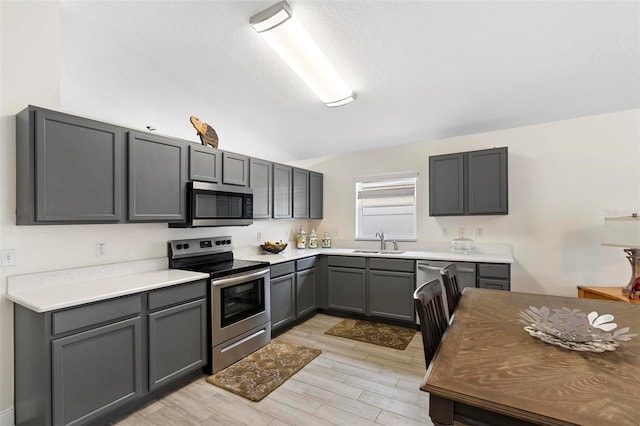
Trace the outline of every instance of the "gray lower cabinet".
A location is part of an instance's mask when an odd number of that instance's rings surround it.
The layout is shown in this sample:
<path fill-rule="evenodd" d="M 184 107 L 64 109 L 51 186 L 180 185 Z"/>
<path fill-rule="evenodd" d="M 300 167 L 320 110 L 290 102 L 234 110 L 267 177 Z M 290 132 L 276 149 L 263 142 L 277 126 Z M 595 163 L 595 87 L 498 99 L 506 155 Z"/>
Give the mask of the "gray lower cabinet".
<path fill-rule="evenodd" d="M 429 157 L 429 216 L 472 215 L 487 215 L 508 214 L 508 151 L 506 147 L 434 156 Z"/>
<path fill-rule="evenodd" d="M 186 219 L 187 148 L 185 143 L 174 139 L 131 131 L 128 134 L 128 148 L 129 160 L 128 167 L 129 209 L 128 221 L 165 222 L 180 222 Z"/>
<path fill-rule="evenodd" d="M 317 308 L 316 294 L 317 290 L 316 281 L 317 283 L 315 266 L 316 262 L 316 256 L 302 259 L 296 261 L 296 314 L 298 318 L 310 313 L 315 312 Z"/>
<path fill-rule="evenodd" d="M 510 264 L 499 264 L 477 263 L 477 287 L 490 289 L 510 291 Z"/>
<path fill-rule="evenodd" d="M 314 219 L 323 219 L 323 174 L 321 173 L 310 171 L 309 174 L 309 218 Z"/>
<path fill-rule="evenodd" d="M 317 311 L 316 294 L 317 289 L 316 282 L 316 256 L 307 258 L 271 265 L 271 315 L 272 331 L 276 331 L 291 323 L 298 318 Z"/>
<path fill-rule="evenodd" d="M 368 277 L 368 314 L 372 316 L 388 318 L 403 321 L 415 322 L 415 310 L 413 298 L 413 293 L 415 289 L 415 273 L 388 271 L 370 270 Z"/>
<path fill-rule="evenodd" d="M 292 180 L 292 167 L 274 163 L 273 166 L 273 218 L 280 219 L 293 217 L 292 206 L 292 201 L 293 195 L 292 191 L 293 187 Z"/>
<path fill-rule="evenodd" d="M 201 181 L 214 183 L 218 183 L 221 181 L 222 171 L 222 152 L 209 146 L 198 145 L 194 144 L 189 144 L 189 181 Z"/>
<path fill-rule="evenodd" d="M 297 168 L 293 168 L 293 196 L 292 200 L 293 204 L 293 218 L 309 218 L 309 171 Z"/>
<path fill-rule="evenodd" d="M 253 219 L 267 219 L 272 218 L 273 192 L 273 163 L 255 158 L 251 158 L 249 170 L 249 187 L 253 189 Z"/>
<path fill-rule="evenodd" d="M 14 305 L 15 421 L 17 425 L 81 425 L 103 421 L 120 409 L 127 410 L 142 402 L 155 391 L 161 392 L 168 387 L 161 386 L 184 377 L 205 365 L 207 361 L 206 281 L 202 280 L 137 294 L 39 314 L 18 304 Z"/>
<path fill-rule="evenodd" d="M 413 260 L 383 258 L 371 258 L 340 256 L 329 256 L 328 262 L 327 285 L 327 309 L 356 313 L 374 317 L 379 317 L 414 323 L 415 317 L 412 294 L 415 289 L 415 264 Z"/>
<path fill-rule="evenodd" d="M 271 284 L 270 288 L 271 292 L 270 296 L 271 304 L 271 321 L 272 331 L 284 326 L 292 322 L 296 319 L 295 299 L 296 293 L 296 285 L 295 266 L 294 262 L 288 262 L 284 264 L 273 265 L 271 268 Z"/>
<path fill-rule="evenodd" d="M 51 341 L 53 378 L 52 383 L 53 425 L 80 425 L 109 412 L 142 395 L 142 386 L 141 317 L 136 317 Z"/>
<path fill-rule="evenodd" d="M 199 369 L 207 364 L 207 301 L 206 297 L 207 289 L 207 280 L 200 280 L 194 282 L 153 290 L 148 293 L 148 354 L 149 390 L 151 391 L 192 371 Z"/>
<path fill-rule="evenodd" d="M 37 107 L 30 106 L 16 116 L 16 221 L 18 225 L 46 224 L 101 223 L 118 222 L 123 217 L 123 177 L 125 158 L 123 131 L 120 127 Z"/>
<path fill-rule="evenodd" d="M 249 157 L 239 154 L 224 151 L 222 158 L 222 183 L 241 186 L 249 186 Z"/>

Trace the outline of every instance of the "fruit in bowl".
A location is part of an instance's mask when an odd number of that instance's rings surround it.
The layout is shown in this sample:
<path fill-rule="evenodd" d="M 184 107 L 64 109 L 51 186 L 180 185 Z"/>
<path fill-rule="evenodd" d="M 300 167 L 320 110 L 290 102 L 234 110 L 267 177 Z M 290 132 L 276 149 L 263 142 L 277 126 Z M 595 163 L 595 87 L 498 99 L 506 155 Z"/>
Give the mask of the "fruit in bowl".
<path fill-rule="evenodd" d="M 275 254 L 279 253 L 286 249 L 286 248 L 288 244 L 280 240 L 279 242 L 267 241 L 263 244 L 261 246 L 262 249 L 268 252 Z"/>

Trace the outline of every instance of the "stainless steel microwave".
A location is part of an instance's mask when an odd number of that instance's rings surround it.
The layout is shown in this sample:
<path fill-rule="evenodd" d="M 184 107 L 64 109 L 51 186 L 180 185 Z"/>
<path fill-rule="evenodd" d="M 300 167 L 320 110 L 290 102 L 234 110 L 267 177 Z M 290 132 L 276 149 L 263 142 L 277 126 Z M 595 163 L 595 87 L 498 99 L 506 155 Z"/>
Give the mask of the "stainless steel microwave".
<path fill-rule="evenodd" d="M 187 221 L 182 223 L 172 223 L 169 227 L 204 227 L 227 226 L 245 226 L 253 223 L 253 192 L 252 188 L 195 181 L 187 183 Z"/>

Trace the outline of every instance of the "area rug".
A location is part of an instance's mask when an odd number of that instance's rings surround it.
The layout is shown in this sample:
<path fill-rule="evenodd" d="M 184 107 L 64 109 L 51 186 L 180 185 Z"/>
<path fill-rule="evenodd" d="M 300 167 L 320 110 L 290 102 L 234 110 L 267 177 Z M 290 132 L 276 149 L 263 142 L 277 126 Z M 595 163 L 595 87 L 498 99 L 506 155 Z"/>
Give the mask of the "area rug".
<path fill-rule="evenodd" d="M 274 340 L 262 348 L 223 370 L 207 378 L 207 382 L 253 401 L 260 401 L 277 388 L 320 354 L 322 350 L 314 349 L 278 340 Z"/>
<path fill-rule="evenodd" d="M 412 329 L 375 322 L 352 319 L 345 319 L 324 333 L 327 334 L 382 346 L 402 350 L 406 349 L 411 340 L 416 335 L 416 330 Z"/>

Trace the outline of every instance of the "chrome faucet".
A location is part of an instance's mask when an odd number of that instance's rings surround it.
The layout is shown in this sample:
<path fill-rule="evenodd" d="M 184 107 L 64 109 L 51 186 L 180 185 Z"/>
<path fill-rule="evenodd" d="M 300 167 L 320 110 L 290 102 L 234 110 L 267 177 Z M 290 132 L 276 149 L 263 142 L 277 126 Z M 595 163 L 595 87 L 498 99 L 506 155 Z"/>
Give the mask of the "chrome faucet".
<path fill-rule="evenodd" d="M 386 243 L 384 233 L 382 229 L 376 233 L 376 238 L 377 236 L 380 240 L 380 250 L 385 250 L 386 248 Z"/>

